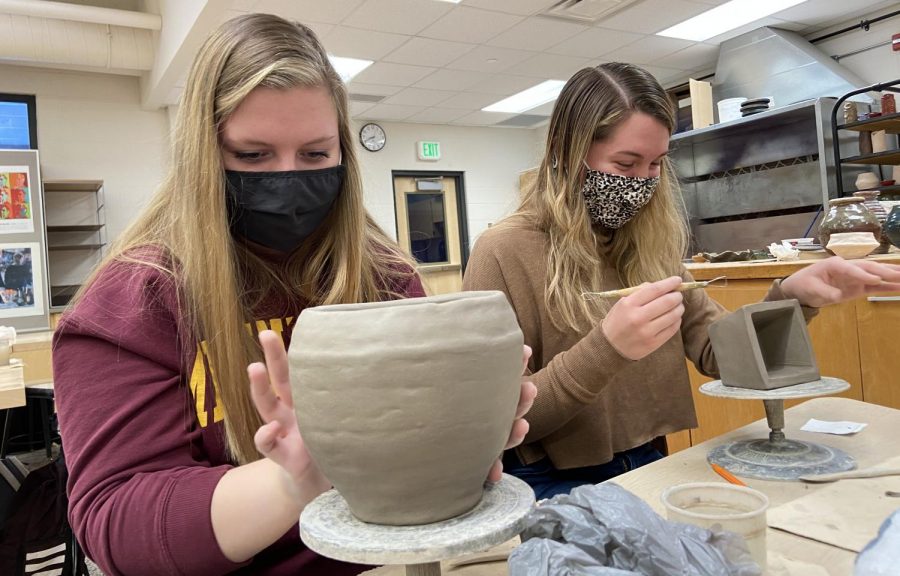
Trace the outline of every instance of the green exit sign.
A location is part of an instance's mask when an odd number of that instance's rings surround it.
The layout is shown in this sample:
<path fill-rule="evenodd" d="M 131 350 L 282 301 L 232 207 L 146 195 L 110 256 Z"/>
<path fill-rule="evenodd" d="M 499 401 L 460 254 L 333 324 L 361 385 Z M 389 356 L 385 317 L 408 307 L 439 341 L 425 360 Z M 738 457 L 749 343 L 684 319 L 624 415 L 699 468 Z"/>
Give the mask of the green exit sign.
<path fill-rule="evenodd" d="M 436 141 L 417 141 L 417 154 L 419 160 L 434 161 L 441 159 L 440 143 Z"/>

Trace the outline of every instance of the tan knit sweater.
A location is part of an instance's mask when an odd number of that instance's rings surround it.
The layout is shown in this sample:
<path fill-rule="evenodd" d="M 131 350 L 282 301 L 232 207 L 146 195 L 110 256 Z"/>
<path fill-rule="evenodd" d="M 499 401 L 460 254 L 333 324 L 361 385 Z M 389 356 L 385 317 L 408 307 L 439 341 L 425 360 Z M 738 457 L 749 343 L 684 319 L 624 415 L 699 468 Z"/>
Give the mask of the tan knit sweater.
<path fill-rule="evenodd" d="M 612 459 L 613 454 L 642 444 L 662 435 L 697 426 L 685 356 L 703 373 L 715 377 L 717 368 L 708 336 L 707 326 L 728 312 L 701 290 L 685 291 L 685 311 L 680 332 L 653 353 L 636 362 L 622 357 L 606 339 L 598 325 L 585 334 L 556 329 L 551 321 L 544 299 L 547 269 L 548 236 L 539 230 L 505 227 L 490 229 L 480 236 L 469 259 L 464 280 L 464 290 L 500 290 L 506 294 L 516 313 L 525 341 L 534 350 L 529 366 L 538 391 L 535 404 L 526 417 L 531 427 L 524 444 L 516 450 L 521 460 L 529 464 L 548 455 L 555 467 L 562 469 L 602 464 Z M 622 288 L 617 274 L 609 265 L 603 271 L 603 284 L 594 288 L 600 291 Z M 777 280 L 765 299 L 772 300 L 783 299 Z M 691 281 L 690 273 L 683 271 L 684 280 Z M 811 317 L 814 312 L 804 308 L 805 315 Z"/>

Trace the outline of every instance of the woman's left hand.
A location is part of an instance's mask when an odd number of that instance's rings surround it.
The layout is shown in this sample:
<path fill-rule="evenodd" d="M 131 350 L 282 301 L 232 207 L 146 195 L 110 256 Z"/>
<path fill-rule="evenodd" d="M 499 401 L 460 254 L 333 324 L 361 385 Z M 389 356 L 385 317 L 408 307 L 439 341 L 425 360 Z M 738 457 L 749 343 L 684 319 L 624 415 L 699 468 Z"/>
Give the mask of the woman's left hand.
<path fill-rule="evenodd" d="M 867 260 L 845 260 L 839 257 L 832 257 L 811 265 L 796 272 L 781 282 L 781 290 L 787 298 L 797 299 L 801 305 L 817 308 L 861 297 L 869 294 L 881 292 L 900 291 L 900 266 Z"/>
<path fill-rule="evenodd" d="M 525 345 L 523 351 L 523 375 L 520 395 L 515 417 L 509 437 L 504 449 L 509 449 L 521 444 L 527 434 L 529 427 L 528 423 L 523 417 L 531 407 L 537 394 L 537 388 L 527 375 L 527 365 L 532 353 L 531 347 Z M 488 482 L 495 483 L 500 481 L 502 477 L 502 461 L 498 458 L 488 473 Z"/>

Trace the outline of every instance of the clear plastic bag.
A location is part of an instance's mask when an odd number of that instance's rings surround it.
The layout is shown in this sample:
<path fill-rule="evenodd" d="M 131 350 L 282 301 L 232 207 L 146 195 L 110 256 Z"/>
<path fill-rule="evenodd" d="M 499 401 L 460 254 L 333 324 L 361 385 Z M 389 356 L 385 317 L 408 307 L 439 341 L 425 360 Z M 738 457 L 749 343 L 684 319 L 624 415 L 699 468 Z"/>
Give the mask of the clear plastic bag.
<path fill-rule="evenodd" d="M 567 495 L 559 495 L 545 502 L 529 514 L 522 537 L 523 543 L 513 551 L 509 559 L 510 576 L 617 576 L 632 575 L 655 576 L 760 576 L 763 572 L 751 557 L 742 537 L 734 533 L 712 531 L 691 525 L 666 521 L 641 499 L 614 483 L 580 486 Z"/>
<path fill-rule="evenodd" d="M 861 551 L 856 560 L 854 570 L 854 576 L 897 576 L 900 572 L 900 510 L 896 510 L 883 522 L 875 539 L 868 543 L 866 547 Z"/>

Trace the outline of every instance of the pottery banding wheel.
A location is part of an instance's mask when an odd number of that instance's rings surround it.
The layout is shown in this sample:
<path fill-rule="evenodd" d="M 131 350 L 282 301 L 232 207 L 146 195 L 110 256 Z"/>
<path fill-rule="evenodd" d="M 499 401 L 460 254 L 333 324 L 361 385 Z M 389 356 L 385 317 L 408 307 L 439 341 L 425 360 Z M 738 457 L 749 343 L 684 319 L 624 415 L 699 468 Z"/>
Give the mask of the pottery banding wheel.
<path fill-rule="evenodd" d="M 771 431 L 768 439 L 744 440 L 716 447 L 708 454 L 707 459 L 740 476 L 770 480 L 795 480 L 802 475 L 815 475 L 856 469 L 856 463 L 853 457 L 841 450 L 817 443 L 785 438 L 783 431 L 784 423 L 783 400 L 788 399 L 813 397 L 835 394 L 849 389 L 849 383 L 838 378 L 822 377 L 820 380 L 771 390 L 758 390 L 727 386 L 719 380 L 702 384 L 699 392 L 710 396 L 735 399 L 757 399 L 765 402 L 768 423 Z"/>
<path fill-rule="evenodd" d="M 337 491 L 331 490 L 319 496 L 305 508 L 300 517 L 300 534 L 303 541 L 310 549 L 324 556 L 343 561 L 367 564 L 407 564 L 407 574 L 440 574 L 440 561 L 487 549 L 507 541 L 519 534 L 524 527 L 524 519 L 533 507 L 535 500 L 533 490 L 524 482 L 505 473 L 499 483 L 485 487 L 484 496 L 475 508 L 460 516 L 436 523 L 413 526 L 387 526 L 362 522 L 352 515 L 346 502 Z"/>

